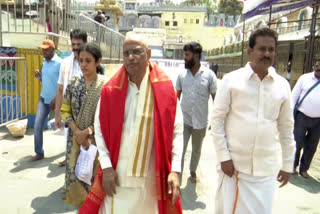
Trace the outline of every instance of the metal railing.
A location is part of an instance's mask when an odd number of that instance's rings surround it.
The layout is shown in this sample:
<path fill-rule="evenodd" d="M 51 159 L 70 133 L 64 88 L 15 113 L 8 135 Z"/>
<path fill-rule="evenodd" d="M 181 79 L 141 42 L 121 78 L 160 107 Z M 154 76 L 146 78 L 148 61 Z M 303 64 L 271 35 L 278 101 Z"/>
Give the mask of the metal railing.
<path fill-rule="evenodd" d="M 5 125 L 10 122 L 26 117 L 28 108 L 27 103 L 27 68 L 26 59 L 21 57 L 0 57 L 0 63 L 1 67 L 0 72 L 0 127 Z"/>
<path fill-rule="evenodd" d="M 41 0 L 37 3 L 27 4 L 9 4 L 8 0 L 6 5 L 2 4 L 0 8 L 0 46 L 3 46 L 3 34 L 9 33 L 26 34 L 42 34 L 46 35 L 56 43 L 57 46 L 59 37 L 63 37 L 68 40 L 71 29 L 80 28 L 84 30 L 88 33 L 88 41 L 96 42 L 100 47 L 103 53 L 103 57 L 115 62 L 118 61 L 122 61 L 122 49 L 124 38 L 124 36 L 112 29 L 93 20 L 93 18 L 81 13 L 82 4 L 87 5 L 84 3 L 80 3 L 75 0 Z M 92 5 L 92 12 L 94 10 Z"/>
<path fill-rule="evenodd" d="M 80 9 L 80 4 L 74 0 L 40 0 L 40 2 L 34 3 L 25 3 L 23 4 L 19 3 L 13 4 L 6 3 L 1 5 L 0 10 L 1 14 L 0 18 L 2 22 L 1 23 L 1 27 L 2 32 L 29 32 L 46 33 L 50 32 L 66 36 L 69 36 L 70 31 L 75 27 L 72 20 L 76 19 Z M 49 24 L 52 27 L 49 30 Z"/>
<path fill-rule="evenodd" d="M 35 3 L 30 3 L 30 1 L 22 2 L 17 2 L 13 4 L 9 4 L 7 0 L 5 4 L 1 4 L 0 11 L 0 45 L 3 46 L 3 36 L 8 33 L 25 34 L 30 34 L 45 35 L 52 40 L 58 45 L 59 38 L 63 37 L 68 40 L 70 32 L 74 26 L 71 26 L 72 20 L 76 18 L 74 15 L 74 11 L 71 10 L 71 6 L 74 4 L 79 4 L 72 0 L 41 0 Z"/>
<path fill-rule="evenodd" d="M 45 0 L 39 3 L 34 3 L 22 4 L 21 3 L 9 5 L 8 0 L 6 6 L 6 7 L 2 4 L 0 9 L 3 15 L 1 16 L 2 22 L 2 32 L 30 32 L 45 33 L 49 32 L 47 23 L 51 25 L 51 29 L 53 33 L 60 34 L 60 30 L 67 32 L 67 29 L 71 27 L 67 25 L 68 21 L 66 20 L 71 18 L 70 14 L 71 11 L 65 7 L 66 4 L 63 5 L 61 1 L 53 1 Z M 62 11 L 66 12 L 62 16 Z"/>
<path fill-rule="evenodd" d="M 110 28 L 106 27 L 106 26 L 95 21 L 90 17 L 87 16 L 83 14 L 79 14 L 79 16 L 77 20 L 78 22 L 78 27 L 84 30 L 88 33 L 89 41 L 95 41 L 100 47 L 102 51 L 103 55 L 103 57 L 113 61 L 119 60 L 120 62 L 123 58 L 122 53 L 122 48 L 124 40 L 124 36 L 118 32 Z"/>
<path fill-rule="evenodd" d="M 310 29 L 310 24 L 303 24 L 305 25 L 297 26 L 299 25 L 294 26 L 284 27 L 275 27 L 275 29 L 279 35 L 283 35 L 284 34 L 302 31 L 305 31 Z"/>

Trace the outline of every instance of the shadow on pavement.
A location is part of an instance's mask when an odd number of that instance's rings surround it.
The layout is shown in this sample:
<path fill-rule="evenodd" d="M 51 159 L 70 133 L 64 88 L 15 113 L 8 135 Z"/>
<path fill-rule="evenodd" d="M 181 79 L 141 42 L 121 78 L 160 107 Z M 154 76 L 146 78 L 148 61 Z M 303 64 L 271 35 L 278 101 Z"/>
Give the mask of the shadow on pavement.
<path fill-rule="evenodd" d="M 289 182 L 294 185 L 298 187 L 302 188 L 308 192 L 311 193 L 316 194 L 320 192 L 320 182 L 313 178 L 306 179 L 296 174 L 295 174 L 291 176 Z"/>
<path fill-rule="evenodd" d="M 303 206 L 297 206 L 297 209 L 298 213 L 306 213 L 304 214 L 314 213 L 312 208 Z M 317 214 L 316 212 L 315 214 Z"/>
<path fill-rule="evenodd" d="M 50 172 L 51 173 L 48 173 L 47 177 L 50 178 L 56 177 L 60 175 L 65 173 L 66 166 L 65 168 L 65 166 L 63 167 L 59 166 L 59 164 L 55 163 L 50 163 L 48 167 L 48 168 Z"/>
<path fill-rule="evenodd" d="M 54 192 L 47 196 L 34 198 L 31 203 L 31 207 L 36 211 L 32 214 L 46 214 L 63 213 L 68 212 L 75 211 L 75 207 L 74 209 L 71 205 L 64 204 L 66 203 L 62 200 L 62 187 Z"/>
<path fill-rule="evenodd" d="M 200 209 L 204 209 L 206 208 L 206 204 L 200 201 L 197 201 L 198 196 L 196 192 L 196 184 L 195 184 L 191 182 L 191 178 L 188 178 L 186 187 L 183 189 L 181 189 L 181 196 L 182 206 L 183 210 L 191 210 Z"/>
<path fill-rule="evenodd" d="M 27 128 L 25 135 L 31 136 L 34 135 L 34 129 L 32 128 Z M 44 131 L 45 131 L 45 130 L 44 129 Z"/>
<path fill-rule="evenodd" d="M 18 141 L 22 139 L 24 137 L 14 137 L 10 134 L 8 129 L 5 127 L 1 127 L 0 130 L 0 140 L 16 141 Z"/>
<path fill-rule="evenodd" d="M 50 169 L 52 173 L 53 172 L 52 167 L 50 167 L 51 163 L 52 162 L 57 159 L 63 156 L 64 156 L 65 152 L 63 152 L 59 154 L 54 156 L 37 161 L 31 161 L 29 160 L 33 157 L 30 155 L 20 158 L 18 161 L 14 162 L 14 166 L 17 166 L 9 171 L 12 173 L 16 173 L 26 169 L 33 168 L 38 168 L 45 167 L 49 165 L 49 171 Z M 49 172 L 48 177 L 55 177 L 51 175 L 50 175 L 51 173 L 50 173 Z M 62 171 L 60 174 L 64 171 L 62 167 L 61 170 Z M 55 171 L 53 174 L 56 173 Z M 55 168 L 54 171 L 56 170 Z"/>
<path fill-rule="evenodd" d="M 63 136 L 64 134 L 63 130 L 59 130 L 53 131 L 48 129 L 44 129 L 43 132 L 43 133 L 47 132 L 51 132 L 54 136 L 55 135 Z M 34 135 L 34 129 L 32 128 L 28 128 L 25 134 L 25 135 L 32 136 Z"/>
<path fill-rule="evenodd" d="M 9 130 L 5 127 L 1 127 L 0 130 L 0 140 L 1 140 L 16 141 L 20 140 L 25 137 L 14 137 L 10 134 Z M 24 135 L 27 136 L 33 136 L 34 134 L 34 129 L 32 128 L 27 128 L 27 129 Z"/>

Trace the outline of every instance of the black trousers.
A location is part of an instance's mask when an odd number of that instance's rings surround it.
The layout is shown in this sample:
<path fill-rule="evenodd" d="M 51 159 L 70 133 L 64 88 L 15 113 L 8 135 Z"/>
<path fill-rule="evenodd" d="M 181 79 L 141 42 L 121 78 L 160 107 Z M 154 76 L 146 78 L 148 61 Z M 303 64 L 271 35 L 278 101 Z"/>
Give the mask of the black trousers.
<path fill-rule="evenodd" d="M 303 153 L 301 158 L 299 170 L 301 172 L 306 172 L 309 168 L 313 157 L 315 152 L 316 152 L 319 141 L 320 133 L 320 118 L 313 118 L 309 117 L 302 113 L 303 112 L 298 111 L 296 115 L 294 127 L 294 136 L 296 143 L 296 150 L 294 164 L 295 169 L 299 164 L 301 150 L 303 149 Z"/>

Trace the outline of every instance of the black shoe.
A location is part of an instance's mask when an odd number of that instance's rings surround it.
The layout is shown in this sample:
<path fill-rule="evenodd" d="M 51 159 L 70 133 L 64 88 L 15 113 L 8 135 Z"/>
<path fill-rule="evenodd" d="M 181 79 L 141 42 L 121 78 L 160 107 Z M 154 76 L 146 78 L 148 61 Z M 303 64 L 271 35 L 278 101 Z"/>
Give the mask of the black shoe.
<path fill-rule="evenodd" d="M 306 172 L 300 172 L 300 174 L 303 178 L 308 179 L 312 177 L 305 171 Z"/>
<path fill-rule="evenodd" d="M 36 161 L 44 159 L 44 156 L 42 156 L 36 155 L 32 157 L 30 161 Z"/>

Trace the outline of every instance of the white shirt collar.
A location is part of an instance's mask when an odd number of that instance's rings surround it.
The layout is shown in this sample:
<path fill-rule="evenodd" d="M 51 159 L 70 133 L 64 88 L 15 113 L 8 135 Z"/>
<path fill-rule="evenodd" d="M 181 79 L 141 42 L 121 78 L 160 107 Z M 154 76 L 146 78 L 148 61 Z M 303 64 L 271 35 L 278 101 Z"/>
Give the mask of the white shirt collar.
<path fill-rule="evenodd" d="M 245 66 L 245 70 L 248 81 L 255 73 L 250 64 L 250 62 L 248 62 Z M 274 80 L 276 77 L 276 71 L 274 67 L 272 66 L 271 65 L 268 69 L 268 74 L 265 76 L 267 77 L 269 76 L 270 77 Z"/>

